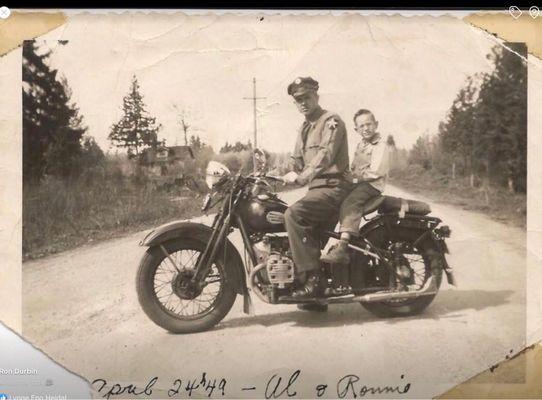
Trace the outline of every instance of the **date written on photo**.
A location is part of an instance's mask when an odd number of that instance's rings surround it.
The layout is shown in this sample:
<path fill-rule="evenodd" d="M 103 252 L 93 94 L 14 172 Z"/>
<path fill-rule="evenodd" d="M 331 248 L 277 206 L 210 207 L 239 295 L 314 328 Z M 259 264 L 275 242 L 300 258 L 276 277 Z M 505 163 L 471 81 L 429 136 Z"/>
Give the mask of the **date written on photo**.
<path fill-rule="evenodd" d="M 346 374 L 331 385 L 321 383 L 314 385 L 314 398 L 323 397 L 328 391 L 338 398 L 356 398 L 378 394 L 392 394 L 396 397 L 408 393 L 412 384 L 404 381 L 404 374 L 400 377 L 401 383 L 397 385 L 372 386 L 365 384 L 359 376 L 354 374 Z M 211 378 L 203 371 L 201 378 L 185 379 L 175 379 L 169 387 L 167 394 L 169 398 L 196 397 L 206 396 L 210 398 L 220 398 L 228 396 L 227 391 L 233 389 L 228 386 L 226 378 Z M 287 377 L 275 374 L 269 377 L 266 384 L 259 387 L 252 385 L 247 385 L 236 389 L 243 391 L 248 391 L 259 397 L 263 395 L 266 399 L 289 398 L 298 398 L 298 391 L 302 383 L 301 370 L 297 370 Z M 107 399 L 129 395 L 136 397 L 147 397 L 153 395 L 153 390 L 158 390 L 157 383 L 160 378 L 154 377 L 143 387 L 139 387 L 134 384 L 109 384 L 104 378 L 95 379 L 92 383 L 93 387 L 102 397 Z"/>

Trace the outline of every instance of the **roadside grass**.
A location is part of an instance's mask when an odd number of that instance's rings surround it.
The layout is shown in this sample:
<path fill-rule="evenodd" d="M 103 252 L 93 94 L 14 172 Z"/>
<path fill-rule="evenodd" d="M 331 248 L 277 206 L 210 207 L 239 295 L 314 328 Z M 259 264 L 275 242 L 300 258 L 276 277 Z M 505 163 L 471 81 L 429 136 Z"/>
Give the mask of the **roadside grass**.
<path fill-rule="evenodd" d="M 153 176 L 149 171 L 145 172 L 124 157 L 108 156 L 94 167 L 86 169 L 80 176 L 67 181 L 48 177 L 38 184 L 23 186 L 23 243 L 22 250 L 23 260 L 33 259 L 60 252 L 86 244 L 104 240 L 153 227 L 173 220 L 194 218 L 201 215 L 202 191 L 207 189 L 201 177 L 186 182 L 192 190 L 173 182 L 180 172 L 172 170 L 168 176 Z M 247 154 L 226 154 L 230 164 L 241 165 Z M 291 190 L 297 186 L 272 183 L 271 190 L 278 192 Z M 192 164 L 183 168 L 188 177 L 201 174 Z"/>
<path fill-rule="evenodd" d="M 59 252 L 85 244 L 106 239 L 141 230 L 173 220 L 190 218 L 200 214 L 201 196 L 188 190 L 175 188 L 170 191 L 161 190 L 148 179 L 139 177 L 126 177 L 118 170 L 107 166 L 99 171 L 79 177 L 74 181 L 68 182 L 48 178 L 39 185 L 23 187 L 23 260 L 32 259 Z"/>
<path fill-rule="evenodd" d="M 527 211 L 526 194 L 518 193 L 510 193 L 503 188 L 490 187 L 486 190 L 481 187 L 469 187 L 468 178 L 459 177 L 454 180 L 449 176 L 432 173 L 420 167 L 414 166 L 409 166 L 405 169 L 391 171 L 389 183 L 415 194 L 419 194 L 437 202 L 458 206 L 466 210 L 479 211 L 489 216 L 494 220 L 526 229 L 526 215 Z"/>

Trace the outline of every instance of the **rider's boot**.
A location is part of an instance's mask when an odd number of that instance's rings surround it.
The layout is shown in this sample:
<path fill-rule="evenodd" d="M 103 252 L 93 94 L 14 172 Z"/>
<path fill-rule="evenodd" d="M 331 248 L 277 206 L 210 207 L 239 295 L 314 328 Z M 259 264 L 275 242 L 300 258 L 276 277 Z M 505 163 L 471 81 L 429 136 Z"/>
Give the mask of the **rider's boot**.
<path fill-rule="evenodd" d="M 321 285 L 322 275 L 320 270 L 309 271 L 306 281 L 299 289 L 295 290 L 292 294 L 292 298 L 301 300 L 304 299 L 308 299 L 317 297 L 321 295 Z"/>
<path fill-rule="evenodd" d="M 348 241 L 341 239 L 339 242 L 339 244 L 326 254 L 322 255 L 320 258 L 321 261 L 330 264 L 349 264 L 350 258 L 348 251 Z"/>

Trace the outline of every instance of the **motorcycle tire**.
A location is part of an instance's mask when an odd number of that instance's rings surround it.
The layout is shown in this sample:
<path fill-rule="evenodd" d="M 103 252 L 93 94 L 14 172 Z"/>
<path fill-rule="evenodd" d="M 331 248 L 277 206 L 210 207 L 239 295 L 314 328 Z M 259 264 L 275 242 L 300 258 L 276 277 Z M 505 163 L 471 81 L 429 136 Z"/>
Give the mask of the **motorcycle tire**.
<path fill-rule="evenodd" d="M 233 278 L 226 275 L 227 271 L 221 260 L 216 260 L 214 265 L 222 276 L 219 293 L 213 303 L 212 308 L 200 316 L 184 317 L 175 314 L 160 302 L 155 290 L 154 279 L 158 266 L 167 259 L 159 245 L 148 249 L 141 260 L 136 277 L 136 286 L 139 303 L 147 316 L 156 324 L 169 332 L 181 334 L 205 331 L 216 325 L 225 317 L 232 307 L 236 298 L 236 293 L 232 284 Z M 165 242 L 162 245 L 170 255 L 182 250 L 192 250 L 200 253 L 204 251 L 206 243 L 196 239 L 183 237 Z"/>
<path fill-rule="evenodd" d="M 370 303 L 359 303 L 366 309 L 376 316 L 383 318 L 412 316 L 420 313 L 428 307 L 437 295 L 442 281 L 442 270 L 444 254 L 441 253 L 437 246 L 430 238 L 418 244 L 419 249 L 422 254 L 423 261 L 425 266 L 425 282 L 435 271 L 435 275 L 437 286 L 437 293 L 430 295 L 399 301 L 386 301 Z M 378 246 L 378 242 L 382 243 L 383 239 L 388 242 L 403 242 L 414 243 L 420 236 L 423 233 L 418 230 L 405 228 L 395 228 L 390 239 L 385 228 L 379 227 L 367 237 L 370 241 Z"/>

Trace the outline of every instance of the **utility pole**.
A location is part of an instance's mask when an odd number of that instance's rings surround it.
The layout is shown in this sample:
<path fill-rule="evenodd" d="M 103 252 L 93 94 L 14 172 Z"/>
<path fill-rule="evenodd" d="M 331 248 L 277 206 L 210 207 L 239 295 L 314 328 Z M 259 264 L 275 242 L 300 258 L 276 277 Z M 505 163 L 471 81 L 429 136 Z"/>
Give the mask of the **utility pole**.
<path fill-rule="evenodd" d="M 253 81 L 253 96 L 251 97 L 244 97 L 243 99 L 249 100 L 253 100 L 253 106 L 254 128 L 254 140 L 253 151 L 254 149 L 258 148 L 257 147 L 257 100 L 264 99 L 266 98 L 264 97 L 257 97 L 256 92 L 256 79 L 254 76 Z M 256 172 L 256 163 L 254 150 L 253 153 L 253 160 L 254 172 Z"/>

